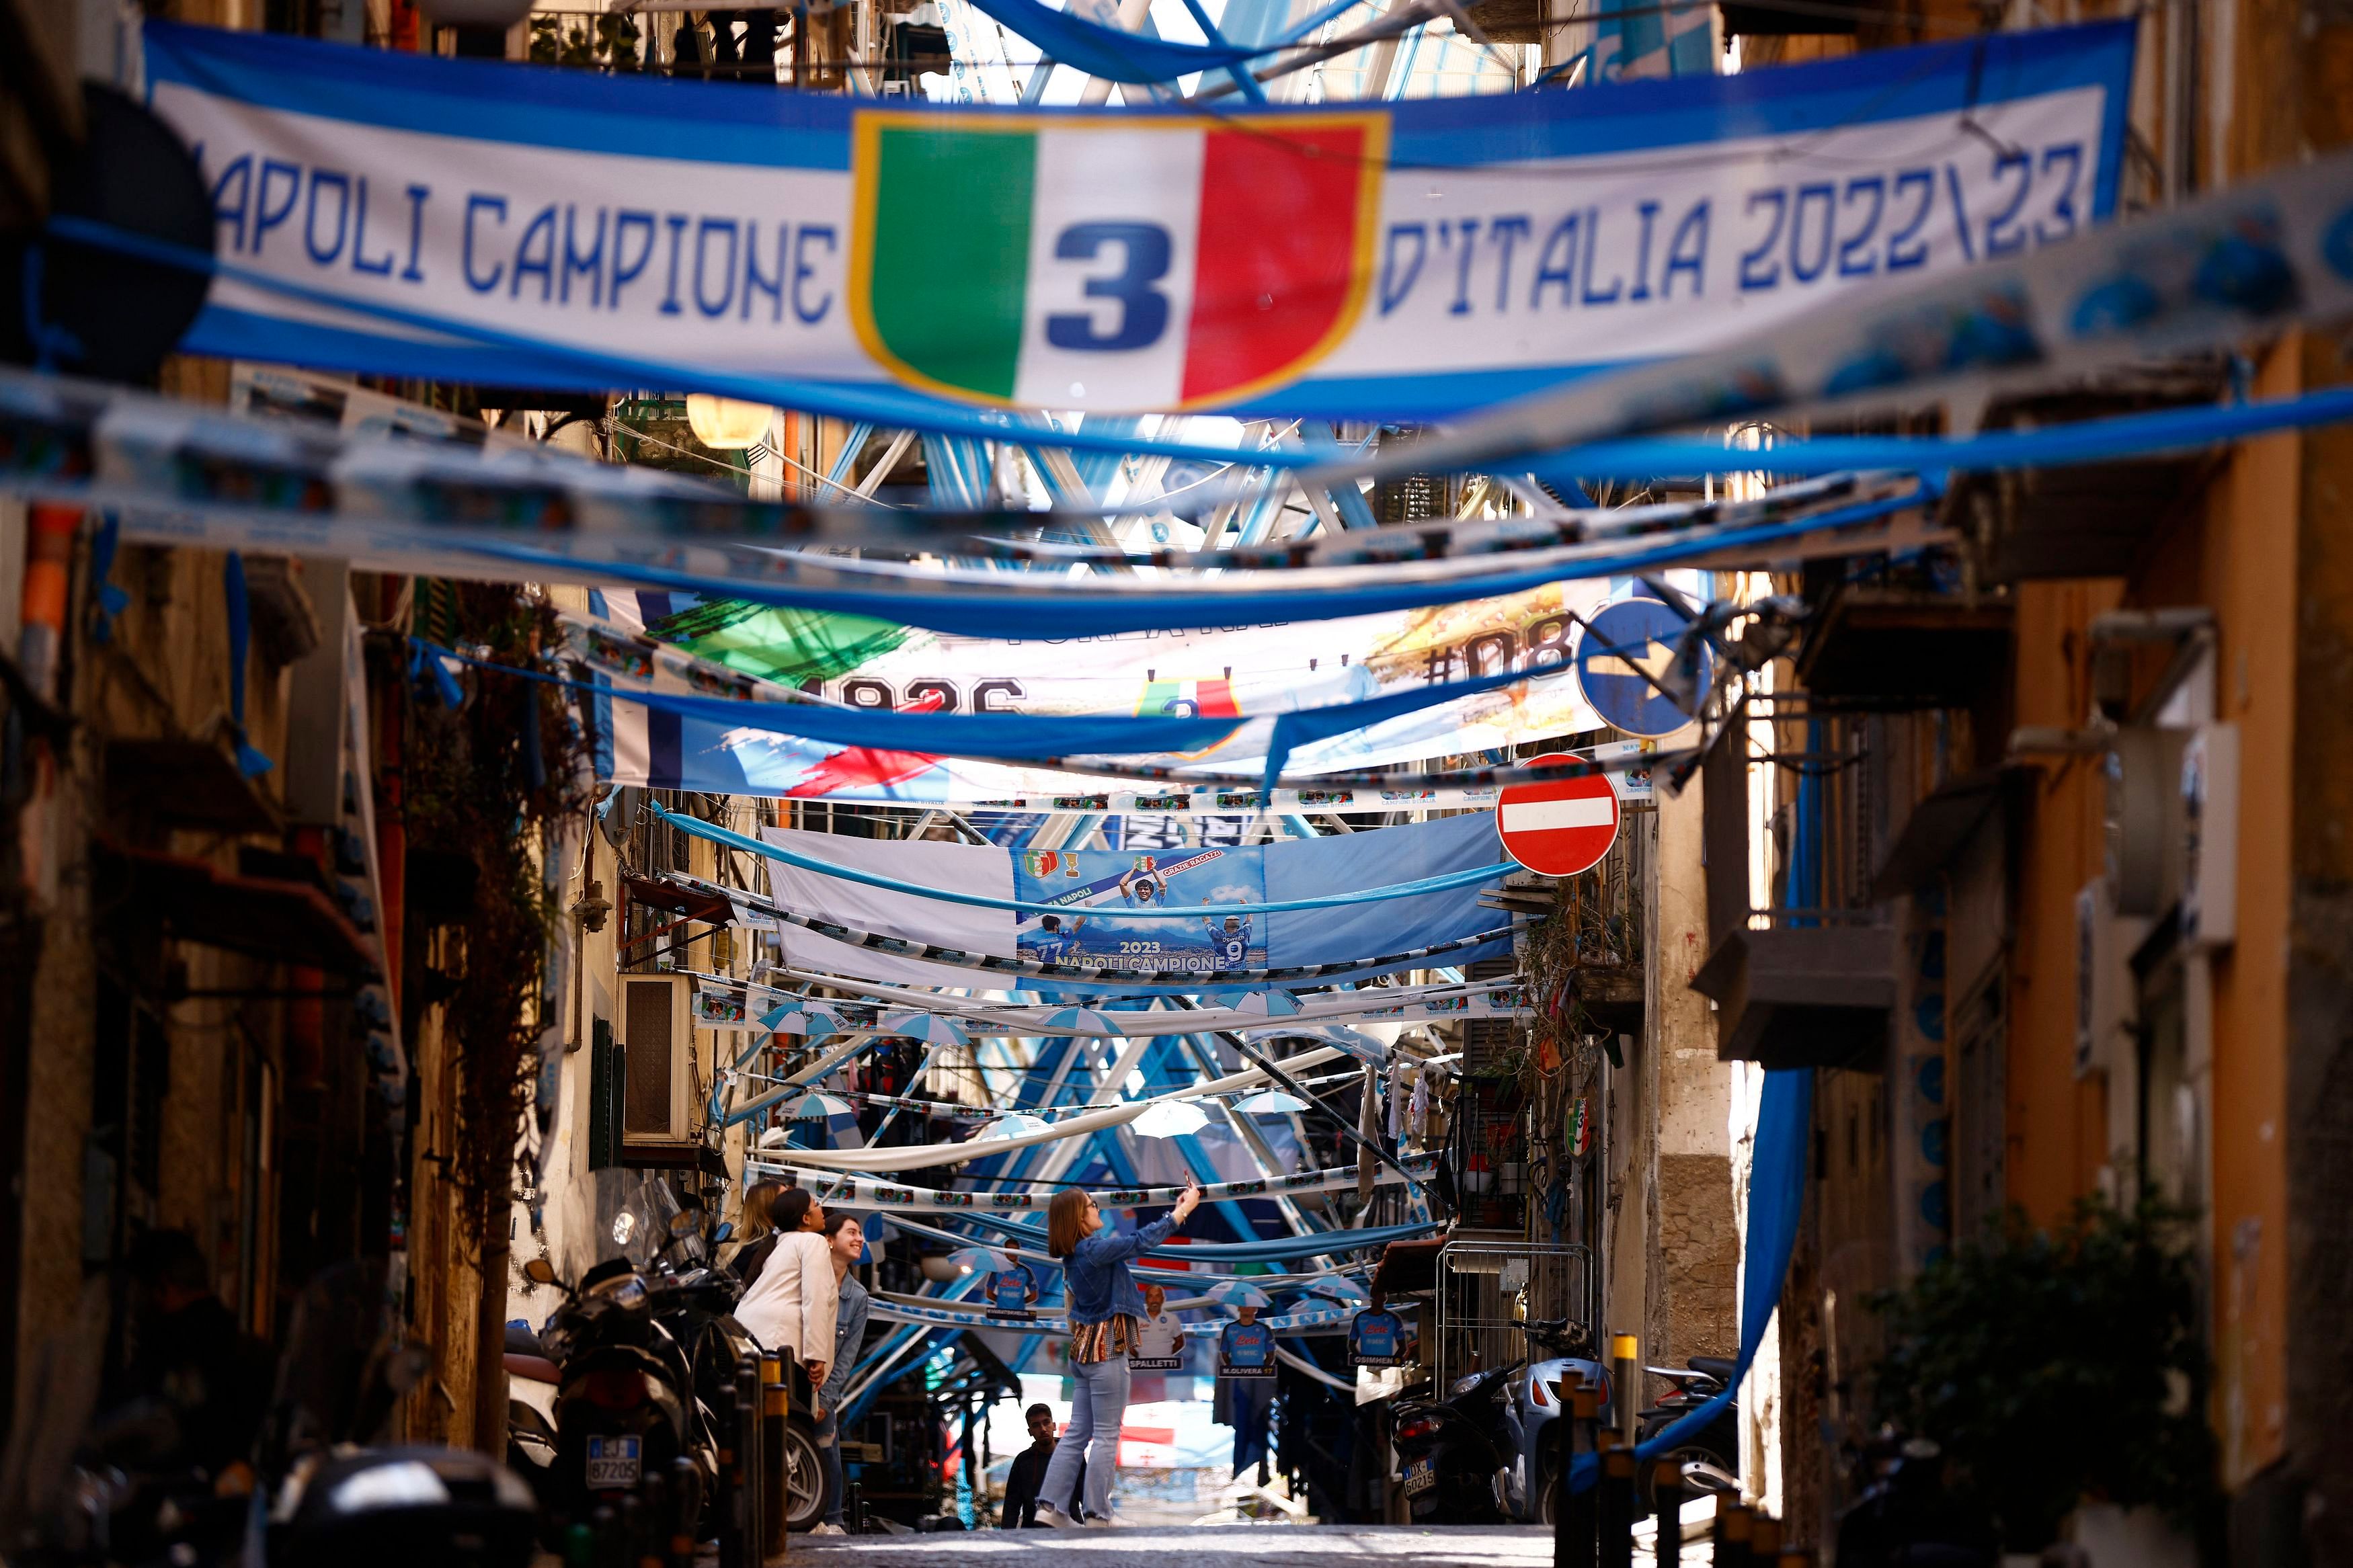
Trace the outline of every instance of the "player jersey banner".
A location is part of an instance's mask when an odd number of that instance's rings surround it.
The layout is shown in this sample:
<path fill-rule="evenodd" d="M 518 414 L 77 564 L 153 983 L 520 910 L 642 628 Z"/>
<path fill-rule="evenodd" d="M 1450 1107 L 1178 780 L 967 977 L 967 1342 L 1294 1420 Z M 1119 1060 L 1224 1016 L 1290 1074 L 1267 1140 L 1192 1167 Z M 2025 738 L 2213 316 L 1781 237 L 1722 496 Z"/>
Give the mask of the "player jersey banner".
<path fill-rule="evenodd" d="M 1187 409 L 1388 419 L 1444 418 L 1590 368 L 1704 351 L 1814 309 L 1884 273 L 1930 273 L 2032 249 L 2108 216 L 2115 205 L 2134 45 L 2130 21 L 1986 37 L 1779 68 L 1464 100 L 1239 109 L 926 107 L 407 54 L 162 24 L 145 30 L 150 101 L 195 151 L 215 206 L 221 275 L 184 348 L 226 357 L 502 384 L 644 385 L 648 367 L 691 366 L 789 404 L 818 385 L 892 392 L 908 410 L 1017 405 L 1103 413 Z"/>
<path fill-rule="evenodd" d="M 1247 913 L 1201 917 L 1189 921 L 1136 917 L 1135 911 L 1162 906 L 1262 904 L 1266 901 L 1264 850 L 1205 847 L 1135 854 L 1100 850 L 1021 850 L 1013 852 L 1015 898 L 1058 905 L 1055 912 L 1018 914 L 1016 928 L 1019 956 L 1043 962 L 1079 964 L 1111 973 L 1182 968 L 1207 976 L 1264 966 L 1269 963 L 1267 917 Z"/>

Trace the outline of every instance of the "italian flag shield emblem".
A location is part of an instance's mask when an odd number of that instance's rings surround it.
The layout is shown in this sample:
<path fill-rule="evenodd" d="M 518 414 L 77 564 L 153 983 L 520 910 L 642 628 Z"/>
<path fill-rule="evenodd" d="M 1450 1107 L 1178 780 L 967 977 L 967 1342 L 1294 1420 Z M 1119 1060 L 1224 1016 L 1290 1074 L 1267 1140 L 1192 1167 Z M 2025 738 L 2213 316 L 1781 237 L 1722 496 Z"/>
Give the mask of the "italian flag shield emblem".
<path fill-rule="evenodd" d="M 1226 404 L 1292 381 L 1336 346 L 1355 324 L 1369 285 L 1388 121 L 1382 110 L 1106 121 L 1088 117 L 979 117 L 883 110 L 859 114 L 855 136 L 856 215 L 851 256 L 850 314 L 866 352 L 904 383 L 966 401 L 1103 411 L 1166 410 Z"/>

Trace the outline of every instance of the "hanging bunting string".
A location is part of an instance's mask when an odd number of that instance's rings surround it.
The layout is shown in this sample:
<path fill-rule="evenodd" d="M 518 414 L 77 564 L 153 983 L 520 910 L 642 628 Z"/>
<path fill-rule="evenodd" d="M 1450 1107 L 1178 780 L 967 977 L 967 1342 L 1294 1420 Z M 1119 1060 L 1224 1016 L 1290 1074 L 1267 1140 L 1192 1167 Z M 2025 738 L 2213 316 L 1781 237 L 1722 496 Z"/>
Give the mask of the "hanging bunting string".
<path fill-rule="evenodd" d="M 877 1181 L 867 1176 L 818 1168 L 816 1151 L 766 1151 L 746 1157 L 746 1170 L 763 1177 L 789 1180 L 815 1190 L 833 1185 L 837 1190 L 828 1201 L 850 1208 L 871 1208 L 891 1213 L 940 1213 L 977 1216 L 991 1212 L 1044 1212 L 1059 1187 L 1040 1186 L 1028 1190 L 984 1192 L 949 1191 Z M 1359 1176 L 1353 1165 L 1294 1173 L 1288 1175 L 1209 1184 L 1201 1188 L 1208 1203 L 1355 1189 Z M 1174 1185 L 1093 1190 L 1092 1196 L 1105 1209 L 1172 1205 L 1185 1189 Z M 1268 1243 L 1196 1244 L 1166 1249 L 1166 1257 L 1211 1256 L 1205 1248 L 1223 1245 L 1262 1247 Z M 1434 1173 L 1435 1160 L 1423 1155 L 1404 1162 L 1416 1181 L 1428 1181 Z M 1006 1142 L 993 1142 L 980 1146 L 960 1145 L 976 1157 L 1008 1149 Z M 1385 1169 L 1376 1174 L 1377 1184 L 1398 1184 L 1404 1179 Z M 1224 1254 L 1234 1260 L 1266 1260 L 1261 1254 Z M 1375 1234 L 1350 1231 L 1331 1236 Z M 1383 1232 L 1383 1240 L 1403 1238 Z"/>

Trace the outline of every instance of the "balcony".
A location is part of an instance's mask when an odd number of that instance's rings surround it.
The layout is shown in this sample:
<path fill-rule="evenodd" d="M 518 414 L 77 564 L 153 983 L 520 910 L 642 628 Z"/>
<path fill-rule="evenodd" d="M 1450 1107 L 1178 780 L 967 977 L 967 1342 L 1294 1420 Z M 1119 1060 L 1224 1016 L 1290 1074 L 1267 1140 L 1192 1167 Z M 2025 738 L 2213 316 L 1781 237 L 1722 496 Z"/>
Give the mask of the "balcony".
<path fill-rule="evenodd" d="M 1834 591 L 1809 626 L 1797 668 L 1799 682 L 1818 706 L 1864 711 L 1903 711 L 1931 708 L 1972 708 L 2006 688 L 2010 671 L 2011 606 L 2004 600 L 1976 601 L 1900 587 L 1848 586 Z"/>
<path fill-rule="evenodd" d="M 2213 450 L 2118 461 L 1975 476 L 1955 488 L 1953 514 L 1975 540 L 1982 581 L 1989 583 L 2130 575 L 2155 539 L 2197 501 L 2221 458 Z M 2092 384 L 1995 401 L 1986 411 L 1984 428 L 2023 430 L 2216 402 L 2228 387 L 2228 365 L 2217 360 L 2133 368 Z"/>
<path fill-rule="evenodd" d="M 1895 947 L 1893 929 L 1873 921 L 1869 912 L 1777 910 L 1757 914 L 1757 925 L 1730 931 L 1716 942 L 1692 985 L 1717 1004 L 1719 1060 L 1751 1060 L 1767 1068 L 1836 1067 L 1878 1068 L 1887 1037 L 1888 1015 L 1895 1001 Z"/>
<path fill-rule="evenodd" d="M 1890 1013 L 1896 1001 L 1896 948 L 1894 931 L 1859 896 L 1851 903 L 1839 900 L 1851 879 L 1825 865 L 1785 860 L 1778 886 L 1782 898 L 1771 909 L 1755 909 L 1750 886 L 1749 762 L 1745 725 L 1734 724 L 1718 736 L 1703 763 L 1704 847 L 1711 952 L 1691 985 L 1716 1004 L 1719 1059 L 1754 1061 L 1768 1068 L 1829 1067 L 1879 1068 L 1883 1062 Z M 1825 831 L 1836 816 L 1817 790 L 1792 802 L 1792 817 L 1810 820 L 1815 840 L 1841 837 Z M 1800 906 L 1785 898 L 1793 880 L 1812 895 Z"/>

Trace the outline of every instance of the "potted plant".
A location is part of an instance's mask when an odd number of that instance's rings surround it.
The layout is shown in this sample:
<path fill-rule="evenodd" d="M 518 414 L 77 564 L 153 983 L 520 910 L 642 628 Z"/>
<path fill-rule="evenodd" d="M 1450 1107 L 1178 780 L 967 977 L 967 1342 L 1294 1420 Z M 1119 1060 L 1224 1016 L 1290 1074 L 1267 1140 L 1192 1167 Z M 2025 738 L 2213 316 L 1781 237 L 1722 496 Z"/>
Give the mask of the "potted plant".
<path fill-rule="evenodd" d="M 1955 1496 L 1992 1521 L 2007 1551 L 2035 1553 L 2059 1538 L 2069 1514 L 2085 1501 L 2159 1509 L 2193 1533 L 2209 1523 L 2216 1493 L 2214 1441 L 2205 1417 L 2208 1367 L 2187 1213 L 2146 1193 L 2128 1212 L 2099 1199 L 2082 1200 L 2061 1226 L 2040 1230 L 2014 1209 L 1903 1287 L 1873 1299 L 1885 1323 L 1887 1350 L 1872 1372 L 1872 1394 L 1881 1416 L 1902 1432 L 1934 1440 L 1947 1458 Z"/>

